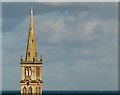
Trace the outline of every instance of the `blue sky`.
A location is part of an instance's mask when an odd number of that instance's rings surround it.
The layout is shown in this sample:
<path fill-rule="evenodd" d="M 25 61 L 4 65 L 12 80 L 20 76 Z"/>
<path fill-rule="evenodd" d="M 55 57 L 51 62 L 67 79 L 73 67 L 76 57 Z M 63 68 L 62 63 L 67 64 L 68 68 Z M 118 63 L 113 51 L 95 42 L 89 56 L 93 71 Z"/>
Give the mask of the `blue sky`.
<path fill-rule="evenodd" d="M 117 3 L 3 3 L 2 10 L 2 47 L 3 79 L 3 89 L 8 90 L 19 90 L 20 88 L 19 84 L 20 78 L 20 55 L 22 54 L 24 58 L 27 42 L 27 37 L 29 28 L 30 7 L 33 6 L 34 8 L 35 30 L 36 32 L 37 45 L 38 55 L 43 55 L 44 62 L 43 67 L 43 79 L 44 83 L 43 86 L 43 90 L 118 90 L 118 12 L 118 8 Z"/>

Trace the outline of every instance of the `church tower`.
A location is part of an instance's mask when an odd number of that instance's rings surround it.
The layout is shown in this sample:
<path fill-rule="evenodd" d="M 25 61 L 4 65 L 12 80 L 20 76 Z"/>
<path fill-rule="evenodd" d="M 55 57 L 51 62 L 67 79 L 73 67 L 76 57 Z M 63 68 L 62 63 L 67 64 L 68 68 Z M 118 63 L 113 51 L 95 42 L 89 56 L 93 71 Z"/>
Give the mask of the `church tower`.
<path fill-rule="evenodd" d="M 32 94 L 38 95 L 42 95 L 42 82 L 43 84 L 42 79 L 42 65 L 43 63 L 42 56 L 41 56 L 39 61 L 38 59 L 36 45 L 36 39 L 35 35 L 34 20 L 33 10 L 31 7 L 31 11 L 30 14 L 31 12 L 30 21 L 30 26 L 29 30 L 27 43 L 26 56 L 25 60 L 23 60 L 22 55 L 20 59 L 21 67 L 21 79 L 20 83 L 21 89 L 21 94 L 24 95 L 34 95 Z"/>

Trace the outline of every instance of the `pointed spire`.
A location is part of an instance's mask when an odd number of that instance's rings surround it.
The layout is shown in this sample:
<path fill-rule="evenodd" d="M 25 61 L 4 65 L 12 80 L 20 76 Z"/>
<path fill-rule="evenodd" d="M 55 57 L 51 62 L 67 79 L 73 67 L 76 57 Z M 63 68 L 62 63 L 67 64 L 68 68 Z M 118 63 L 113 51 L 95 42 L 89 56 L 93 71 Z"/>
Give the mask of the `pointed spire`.
<path fill-rule="evenodd" d="M 33 62 L 34 60 L 34 62 L 37 61 L 38 61 L 37 55 L 36 42 L 35 32 L 34 27 L 34 20 L 33 9 L 31 6 L 31 8 L 30 15 L 31 13 L 30 18 L 30 29 L 28 35 L 27 49 L 26 52 L 26 61 L 30 61 Z"/>

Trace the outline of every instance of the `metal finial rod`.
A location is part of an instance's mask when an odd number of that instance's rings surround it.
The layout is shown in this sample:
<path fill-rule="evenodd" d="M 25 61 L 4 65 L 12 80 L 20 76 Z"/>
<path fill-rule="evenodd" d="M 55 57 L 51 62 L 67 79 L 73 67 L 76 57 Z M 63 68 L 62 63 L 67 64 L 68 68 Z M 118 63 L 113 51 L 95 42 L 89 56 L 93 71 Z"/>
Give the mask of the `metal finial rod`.
<path fill-rule="evenodd" d="M 31 5 L 31 16 L 33 16 L 33 7 Z"/>

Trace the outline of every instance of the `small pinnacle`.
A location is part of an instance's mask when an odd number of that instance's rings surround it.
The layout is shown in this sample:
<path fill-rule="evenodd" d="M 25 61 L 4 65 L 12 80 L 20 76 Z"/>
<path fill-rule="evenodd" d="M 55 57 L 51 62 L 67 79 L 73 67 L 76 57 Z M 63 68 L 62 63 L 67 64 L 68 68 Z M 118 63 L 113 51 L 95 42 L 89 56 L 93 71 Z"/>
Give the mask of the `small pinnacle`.
<path fill-rule="evenodd" d="M 20 57 L 21 63 L 23 61 L 22 57 L 22 53 L 21 55 L 21 59 Z"/>
<path fill-rule="evenodd" d="M 40 57 L 40 60 L 41 64 L 43 59 L 42 58 L 42 54 Z"/>
<path fill-rule="evenodd" d="M 40 59 L 42 59 L 42 55 L 41 54 Z"/>
<path fill-rule="evenodd" d="M 21 53 L 21 57 L 22 59 L 22 55 Z"/>

